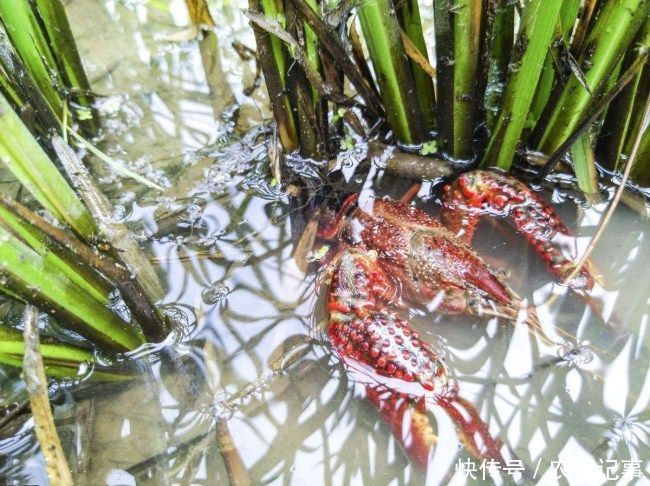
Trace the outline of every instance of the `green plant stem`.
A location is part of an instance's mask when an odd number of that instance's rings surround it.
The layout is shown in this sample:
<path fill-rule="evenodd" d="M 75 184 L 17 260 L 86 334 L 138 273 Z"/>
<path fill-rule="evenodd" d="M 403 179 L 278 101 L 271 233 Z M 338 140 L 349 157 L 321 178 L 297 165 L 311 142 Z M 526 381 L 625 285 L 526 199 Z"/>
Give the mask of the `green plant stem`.
<path fill-rule="evenodd" d="M 588 34 L 583 51 L 579 59 L 579 64 L 584 74 L 584 81 L 589 89 L 590 93 L 582 86 L 582 82 L 573 73 L 564 87 L 560 96 L 555 102 L 555 108 L 543 130 L 538 149 L 545 154 L 553 153 L 568 139 L 587 112 L 594 99 L 602 92 L 607 81 L 647 15 L 647 5 L 645 0 L 619 0 L 621 1 L 604 2 Z"/>
<path fill-rule="evenodd" d="M 108 296 L 112 288 L 109 284 L 90 268 L 80 262 L 74 254 L 54 244 L 45 233 L 11 211 L 10 203 L 4 196 L 0 195 L 0 224 L 28 245 L 36 252 L 58 269 L 72 281 L 91 295 L 96 300 L 103 305 L 108 305 Z"/>
<path fill-rule="evenodd" d="M 16 202 L 0 195 L 0 221 L 11 225 L 12 229 L 33 249 L 46 259 L 53 259 L 56 266 L 73 281 L 104 305 L 108 303 L 108 295 L 114 287 L 109 285 L 109 281 L 118 288 L 127 306 L 135 319 L 142 327 L 148 339 L 164 340 L 165 325 L 163 317 L 144 293 L 130 272 L 124 267 L 105 255 L 49 223 L 38 215 Z"/>
<path fill-rule="evenodd" d="M 128 169 L 105 154 L 85 139 L 73 129 L 66 127 L 64 132 L 67 136 L 68 132 L 75 139 L 85 148 L 99 159 L 104 162 L 112 168 L 118 173 L 123 176 L 131 178 L 151 188 L 162 192 L 164 190 L 161 186 L 134 172 Z"/>
<path fill-rule="evenodd" d="M 141 302 L 139 307 L 146 315 L 153 311 L 154 315 L 147 319 L 145 314 L 139 315 L 133 312 L 144 327 L 147 338 L 152 341 L 161 341 L 169 331 L 168 324 L 161 312 L 153 305 L 163 299 L 165 293 L 157 274 L 147 257 L 142 251 L 137 243 L 132 237 L 127 227 L 123 224 L 112 222 L 110 217 L 112 206 L 106 197 L 96 185 L 85 167 L 69 146 L 58 136 L 52 136 L 52 145 L 60 160 L 65 172 L 72 181 L 93 217 L 98 223 L 98 234 L 105 241 L 109 243 L 113 250 L 109 253 L 116 261 L 123 262 L 130 270 L 135 278 L 135 282 L 127 284 L 131 279 L 123 280 L 117 279 L 116 285 L 132 285 L 136 287 L 132 298 L 142 295 L 146 302 Z M 151 310 L 145 309 L 147 302 Z M 127 287 L 122 287 L 124 292 Z"/>
<path fill-rule="evenodd" d="M 429 62 L 426 43 L 424 37 L 421 18 L 418 4 L 418 0 L 392 0 L 397 7 L 397 15 L 401 26 L 406 34 L 420 54 Z M 434 107 L 435 101 L 435 95 L 432 78 L 418 63 L 411 59 L 409 62 L 414 81 L 421 113 L 423 117 L 425 131 L 433 130 L 435 123 Z"/>
<path fill-rule="evenodd" d="M 4 96 L 0 95 L 0 160 L 25 187 L 44 208 L 60 221 L 64 221 L 78 234 L 86 240 L 90 240 L 96 232 L 96 227 L 93 219 L 78 197 L 37 142 L 33 136 L 14 112 Z"/>
<path fill-rule="evenodd" d="M 38 307 L 54 314 L 66 322 L 67 326 L 79 333 L 106 350 L 117 351 L 133 350 L 144 342 L 136 328 L 125 323 L 116 315 L 96 301 L 93 297 L 63 274 L 53 265 L 3 229 L 0 229 L 0 258 L 7 287 L 27 301 L 32 302 Z"/>
<path fill-rule="evenodd" d="M 286 71 L 287 65 L 286 52 L 281 40 L 259 28 L 256 24 L 252 25 L 254 31 L 258 52 L 258 58 L 261 66 L 275 119 L 278 129 L 278 134 L 283 148 L 286 153 L 293 152 L 299 145 L 298 131 L 289 98 L 286 93 Z M 277 20 L 282 10 L 281 4 L 275 0 L 249 0 L 249 9 L 254 12 L 259 13 Z"/>
<path fill-rule="evenodd" d="M 419 105 L 415 85 L 401 39 L 400 27 L 390 0 L 365 0 L 357 8 L 360 23 L 375 73 L 386 115 L 387 120 L 397 139 L 405 143 L 418 143 L 427 138 Z"/>
<path fill-rule="evenodd" d="M 303 157 L 318 159 L 324 154 L 323 148 L 327 134 L 327 126 L 319 123 L 323 120 L 318 118 L 316 112 L 319 99 L 319 93 L 316 85 L 310 85 L 306 72 L 317 75 L 321 81 L 319 65 L 317 54 L 317 41 L 312 30 L 307 26 L 312 35 L 310 43 L 305 43 L 304 47 L 298 42 L 286 45 L 292 58 L 301 57 L 303 62 L 297 63 L 291 63 L 288 67 L 286 76 L 290 102 L 294 110 L 296 122 L 300 138 L 300 152 Z M 294 40 L 301 37 L 307 39 L 307 32 L 305 28 L 305 23 L 300 20 L 294 10 L 287 10 L 286 25 L 287 35 Z M 316 46 L 312 43 L 316 39 Z"/>
<path fill-rule="evenodd" d="M 47 32 L 50 46 L 56 56 L 60 73 L 66 78 L 66 88 L 75 94 L 75 102 L 90 113 L 91 117 L 80 120 L 81 124 L 88 129 L 91 134 L 97 130 L 97 114 L 92 105 L 93 100 L 90 94 L 91 88 L 82 64 L 76 44 L 61 0 L 36 0 L 36 6 L 42 18 L 44 26 Z"/>
<path fill-rule="evenodd" d="M 595 194 L 598 190 L 598 182 L 591 139 L 588 132 L 583 134 L 573 146 L 572 151 L 574 169 L 577 180 L 578 186 L 585 194 Z"/>
<path fill-rule="evenodd" d="M 347 77 L 365 103 L 365 111 L 372 116 L 378 117 L 383 115 L 383 108 L 376 92 L 373 87 L 367 80 L 362 72 L 361 68 L 350 59 L 345 49 L 341 44 L 338 38 L 337 33 L 332 30 L 309 5 L 306 0 L 291 0 L 292 4 L 303 19 L 313 30 L 316 34 L 321 44 L 321 48 L 327 51 L 331 56 L 340 69 Z"/>
<path fill-rule="evenodd" d="M 60 118 L 62 111 L 63 101 L 56 88 L 58 81 L 53 79 L 52 74 L 57 72 L 56 67 L 56 62 L 47 39 L 41 27 L 33 9 L 28 0 L 17 0 L 0 2 L 0 18 L 14 46 L 44 95 L 54 113 Z"/>
<path fill-rule="evenodd" d="M 637 166 L 636 164 L 631 170 L 630 176 L 635 183 L 645 188 L 650 187 L 650 133 L 647 129 L 642 137 L 639 148 L 638 154 L 639 160 L 643 162 Z"/>
<path fill-rule="evenodd" d="M 547 54 L 530 110 L 530 128 L 532 129 L 539 119 L 543 112 L 551 96 L 552 91 L 557 82 L 561 79 L 562 73 L 556 73 L 555 64 L 553 57 L 554 53 L 550 50 Z M 557 40 L 567 47 L 575 22 L 576 16 L 580 7 L 580 0 L 565 0 L 562 4 L 558 20 L 556 31 Z"/>
<path fill-rule="evenodd" d="M 484 41 L 487 2 L 482 0 L 434 0 L 434 16 L 436 35 L 436 48 L 438 80 L 438 126 L 443 147 L 455 158 L 466 159 L 471 158 L 474 133 L 484 93 L 477 93 L 480 85 L 479 75 L 482 71 L 481 65 L 482 61 L 481 51 Z"/>
<path fill-rule="evenodd" d="M 42 126 L 43 132 L 59 130 L 59 119 L 49 103 L 15 50 L 4 31 L 0 27 L 0 82 L 6 97 L 8 97 L 13 107 L 20 111 L 27 104 L 33 109 Z"/>
<path fill-rule="evenodd" d="M 607 168 L 612 171 L 621 170 L 631 150 L 631 135 L 636 132 L 641 121 L 639 115 L 642 111 L 643 100 L 650 96 L 650 68 L 647 63 L 621 93 L 616 103 L 612 103 L 608 108 L 597 146 L 598 160 Z M 650 21 L 646 21 L 635 40 L 628 50 L 622 64 L 622 70 L 628 69 L 636 59 L 640 50 L 650 50 Z M 640 172 L 647 166 L 642 143 L 637 163 L 632 173 L 632 179 L 636 181 Z"/>
<path fill-rule="evenodd" d="M 321 70 L 321 64 L 319 52 L 319 43 L 317 35 L 307 22 L 303 22 L 304 35 L 305 49 L 309 63 L 314 70 L 320 72 Z M 316 109 L 320 97 L 316 89 L 312 87 L 312 98 L 314 109 Z M 307 0 L 308 4 L 313 10 L 317 11 L 319 8 L 317 0 Z"/>
<path fill-rule="evenodd" d="M 43 357 L 47 375 L 53 378 L 78 378 L 80 365 L 91 364 L 95 361 L 95 355 L 90 350 L 69 344 L 41 340 L 40 349 Z M 11 366 L 22 368 L 25 348 L 23 339 L 19 331 L 0 325 L 0 363 Z M 122 380 L 130 375 L 106 368 L 95 368 L 91 376 L 93 380 Z"/>
<path fill-rule="evenodd" d="M 487 79 L 485 101 L 486 120 L 489 129 L 493 128 L 498 116 L 499 108 L 505 86 L 508 65 L 513 48 L 514 38 L 514 5 L 507 5 L 503 2 L 498 2 L 493 13 L 494 17 L 491 30 L 488 57 Z"/>
<path fill-rule="evenodd" d="M 622 91 L 635 77 L 639 73 L 646 63 L 648 58 L 648 52 L 642 51 L 632 65 L 621 75 L 612 88 L 595 102 L 587 116 L 580 122 L 575 131 L 569 137 L 552 155 L 548 157 L 537 177 L 542 178 L 548 174 L 578 139 L 596 121 L 606 108 Z"/>
<path fill-rule="evenodd" d="M 512 66 L 503 97 L 502 104 L 498 119 L 492 132 L 482 163 L 484 167 L 494 166 L 506 171 L 509 170 L 529 113 L 529 108 L 533 98 L 547 49 L 551 42 L 554 27 L 558 17 L 562 0 L 534 0 L 527 4 L 522 15 L 520 35 L 513 56 Z"/>

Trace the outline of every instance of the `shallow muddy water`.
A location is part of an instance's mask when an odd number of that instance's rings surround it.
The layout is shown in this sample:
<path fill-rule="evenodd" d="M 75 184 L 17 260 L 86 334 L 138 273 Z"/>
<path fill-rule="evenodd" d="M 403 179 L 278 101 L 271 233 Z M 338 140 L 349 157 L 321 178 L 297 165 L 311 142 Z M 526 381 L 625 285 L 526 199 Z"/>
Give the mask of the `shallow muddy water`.
<path fill-rule="evenodd" d="M 511 287 L 535 304 L 550 345 L 532 335 L 527 328 L 496 319 L 411 313 L 412 323 L 443 357 L 461 396 L 474 405 L 493 436 L 503 440 L 515 458 L 504 470 L 475 460 L 459 438 L 452 420 L 441 408 L 429 412 L 438 439 L 426 475 L 412 464 L 374 408 L 363 399 L 364 387 L 349 377 L 325 340 L 315 271 L 304 274 L 293 261 L 288 201 L 265 170 L 271 124 L 263 89 L 254 89 L 256 74 L 254 60 L 243 60 L 231 46 L 233 40 L 254 49 L 254 37 L 237 5 L 219 1 L 214 13 L 218 21 L 217 35 L 198 42 L 188 29 L 184 1 L 69 0 L 66 6 L 93 88 L 104 96 L 98 101 L 106 129 L 100 146 L 110 155 L 166 188 L 163 195 L 121 178 L 94 159 L 92 167 L 115 206 L 114 219 L 127 222 L 155 264 L 167 291 L 162 302 L 181 324 L 164 353 L 155 345 L 136 354 L 137 376 L 123 383 L 97 384 L 88 375 L 81 384 L 57 389 L 54 411 L 59 433 L 78 484 L 225 484 L 229 480 L 222 452 L 231 440 L 255 484 L 455 484 L 533 482 L 544 484 L 641 484 L 649 482 L 650 387 L 648 317 L 650 310 L 650 226 L 646 217 L 622 204 L 592 256 L 602 278 L 591 295 L 603 306 L 599 316 L 582 298 L 553 283 L 538 259 L 508 226 L 481 222 L 474 246 L 493 267 L 509 269 Z M 44 466 L 28 415 L 0 430 L 0 484 L 45 484 Z M 585 250 L 606 207 L 606 202 L 588 204 L 559 190 L 544 193 L 578 236 L 579 250 Z M 0 406 L 6 411 L 25 397 L 18 370 L 0 368 Z M 394 192 L 396 184 L 378 169 L 362 182 L 364 194 Z M 439 187 L 417 203 L 431 213 L 437 212 Z M 517 460 L 526 468 L 528 479 L 521 479 Z"/>

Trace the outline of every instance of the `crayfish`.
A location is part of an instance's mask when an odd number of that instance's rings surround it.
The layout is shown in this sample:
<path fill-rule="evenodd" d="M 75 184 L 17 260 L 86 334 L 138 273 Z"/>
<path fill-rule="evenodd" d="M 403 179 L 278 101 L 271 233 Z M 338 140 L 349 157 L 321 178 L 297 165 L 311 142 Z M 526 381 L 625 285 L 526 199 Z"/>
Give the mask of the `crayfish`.
<path fill-rule="evenodd" d="M 474 171 L 462 175 L 444 188 L 441 222 L 405 201 L 378 198 L 361 201 L 358 193 L 349 196 L 340 209 L 321 222 L 318 233 L 320 237 L 337 243 L 338 250 L 325 270 L 327 333 L 334 350 L 350 373 L 367 375 L 366 397 L 375 406 L 412 459 L 423 468 L 427 467 L 430 451 L 436 440 L 429 422 L 427 408 L 441 406 L 456 424 L 461 440 L 475 456 L 503 462 L 501 441 L 492 437 L 487 427 L 471 404 L 459 396 L 457 388 L 449 383 L 445 364 L 435 351 L 398 311 L 418 306 L 441 313 L 500 316 L 518 322 L 536 322 L 535 312 L 506 284 L 504 276 L 490 268 L 470 246 L 479 216 L 486 215 L 507 217 L 543 259 L 549 271 L 562 281 L 576 273 L 568 285 L 587 292 L 595 283 L 587 266 L 574 273 L 575 238 L 549 205 L 526 185 L 509 176 L 494 171 Z"/>

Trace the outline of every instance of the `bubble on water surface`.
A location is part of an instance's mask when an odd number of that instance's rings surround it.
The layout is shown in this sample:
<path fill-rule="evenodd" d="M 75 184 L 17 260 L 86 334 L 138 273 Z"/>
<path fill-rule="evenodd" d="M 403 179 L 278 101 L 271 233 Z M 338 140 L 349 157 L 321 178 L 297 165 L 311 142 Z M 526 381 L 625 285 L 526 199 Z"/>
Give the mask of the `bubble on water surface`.
<path fill-rule="evenodd" d="M 590 363 L 593 359 L 593 353 L 588 348 L 585 343 L 565 341 L 558 351 L 558 355 L 562 361 L 572 366 L 577 366 Z"/>
<path fill-rule="evenodd" d="M 203 214 L 203 210 L 201 206 L 195 203 L 191 203 L 186 206 L 184 213 L 182 214 L 181 219 L 191 224 L 196 224 L 199 220 Z"/>
<path fill-rule="evenodd" d="M 126 220 L 127 216 L 127 211 L 126 207 L 120 204 L 118 204 L 113 207 L 113 211 L 111 217 L 111 222 L 118 223 L 123 222 Z"/>
<path fill-rule="evenodd" d="M 222 301 L 226 298 L 230 291 L 229 287 L 224 284 L 216 282 L 211 285 L 205 288 L 202 293 L 202 299 L 205 304 L 212 305 L 217 304 Z"/>

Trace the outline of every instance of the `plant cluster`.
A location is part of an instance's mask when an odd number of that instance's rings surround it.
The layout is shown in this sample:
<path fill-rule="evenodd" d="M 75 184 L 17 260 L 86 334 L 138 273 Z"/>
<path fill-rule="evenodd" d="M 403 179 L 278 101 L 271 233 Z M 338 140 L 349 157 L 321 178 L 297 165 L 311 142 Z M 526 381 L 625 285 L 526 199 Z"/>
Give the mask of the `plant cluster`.
<path fill-rule="evenodd" d="M 418 0 L 366 0 L 359 2 L 320 3 L 315 0 L 250 0 L 248 15 L 254 25 L 259 55 L 284 151 L 299 150 L 303 157 L 323 158 L 340 149 L 332 138 L 345 139 L 346 130 L 421 149 L 421 153 L 431 154 L 431 145 L 452 159 L 507 171 L 533 151 L 541 153 L 538 176 L 546 175 L 562 158 L 571 163 L 580 188 L 589 194 L 598 191 L 597 159 L 603 169 L 620 172 L 631 152 L 633 135 L 641 128 L 650 87 L 646 60 L 648 53 L 648 6 L 645 0 L 602 1 L 558 0 L 433 0 L 433 27 L 435 42 L 426 38 Z M 645 133 L 632 180 L 647 185 L 650 135 Z M 435 53 L 427 52 L 428 44 L 435 44 Z"/>
<path fill-rule="evenodd" d="M 110 221 L 111 207 L 66 139 L 71 133 L 83 148 L 94 149 L 77 131 L 94 134 L 99 121 L 92 105 L 93 97 L 62 4 L 59 0 L 0 2 L 0 163 L 20 184 L 17 194 L 0 194 L 0 292 L 13 300 L 33 304 L 57 318 L 72 335 L 75 345 L 48 341 L 41 348 L 50 376 L 76 376 L 80 364 L 93 361 L 94 353 L 89 344 L 108 354 L 136 349 L 147 340 L 162 340 L 166 330 L 165 318 L 154 304 L 161 296 L 153 269 L 124 228 Z M 22 334 L 5 323 L 0 328 L 0 363 L 21 366 L 24 347 Z M 120 316 L 108 306 L 115 298 L 122 299 L 129 311 Z M 39 208 L 37 213 L 20 201 Z M 96 377 L 108 376 L 100 372 Z"/>

